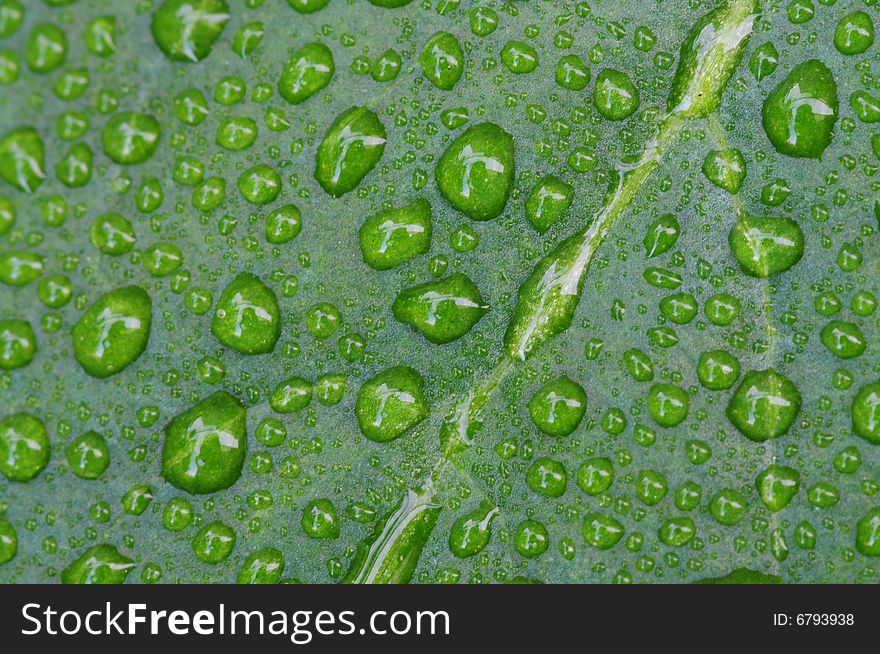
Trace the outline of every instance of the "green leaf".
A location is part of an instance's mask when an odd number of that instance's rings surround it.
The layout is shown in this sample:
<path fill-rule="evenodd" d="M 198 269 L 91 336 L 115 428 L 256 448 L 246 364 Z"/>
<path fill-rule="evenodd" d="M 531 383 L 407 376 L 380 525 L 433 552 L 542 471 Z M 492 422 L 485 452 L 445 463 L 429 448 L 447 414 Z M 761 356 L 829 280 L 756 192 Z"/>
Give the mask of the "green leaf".
<path fill-rule="evenodd" d="M 873 12 L 818 2 L 810 13 L 754 0 L 666 1 L 651 13 L 639 1 L 490 3 L 194 0 L 187 16 L 177 0 L 140 4 L 82 0 L 62 8 L 22 3 L 24 14 L 0 25 L 0 582 L 468 582 L 647 583 L 877 582 L 880 533 L 880 354 L 876 99 L 868 68 L 876 57 Z"/>

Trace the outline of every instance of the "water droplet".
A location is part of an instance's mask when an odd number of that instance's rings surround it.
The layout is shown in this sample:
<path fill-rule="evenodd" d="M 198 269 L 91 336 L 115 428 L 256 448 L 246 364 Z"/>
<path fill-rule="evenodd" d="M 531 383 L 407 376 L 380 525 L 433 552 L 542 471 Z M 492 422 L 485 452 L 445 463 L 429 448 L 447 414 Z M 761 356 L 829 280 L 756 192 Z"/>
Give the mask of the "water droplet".
<path fill-rule="evenodd" d="M 702 166 L 702 171 L 708 180 L 717 186 L 733 194 L 738 193 L 746 174 L 746 162 L 738 149 L 711 150 L 707 155 Z"/>
<path fill-rule="evenodd" d="M 555 78 L 556 84 L 563 88 L 573 91 L 581 91 L 588 85 L 591 79 L 591 74 L 588 67 L 578 55 L 570 54 L 562 57 L 559 61 L 555 70 Z"/>
<path fill-rule="evenodd" d="M 315 539 L 335 539 L 339 537 L 340 533 L 336 508 L 330 499 L 318 498 L 307 503 L 303 510 L 301 524 L 306 536 Z"/>
<path fill-rule="evenodd" d="M 65 32 L 57 26 L 49 23 L 43 23 L 35 26 L 29 35 L 26 52 L 26 58 L 29 68 L 34 72 L 39 74 L 51 72 L 63 65 L 66 59 L 68 51 L 68 44 Z"/>
<path fill-rule="evenodd" d="M 119 373 L 139 358 L 146 348 L 149 338 L 152 320 L 152 303 L 149 295 L 139 286 L 128 286 L 108 292 L 97 300 L 80 318 L 72 330 L 74 356 L 85 371 L 94 377 L 102 378 Z"/>
<path fill-rule="evenodd" d="M 412 368 L 404 366 L 396 366 L 382 372 L 362 385 L 358 393 L 355 412 L 362 433 L 369 439 L 376 442 L 387 442 L 402 436 L 406 431 L 429 416 L 429 408 L 423 394 L 424 383 L 420 374 Z"/>
<path fill-rule="evenodd" d="M 730 389 L 740 376 L 740 364 L 737 358 L 725 350 L 718 349 L 701 353 L 697 366 L 697 374 L 699 382 L 703 387 L 714 391 Z"/>
<path fill-rule="evenodd" d="M 874 39 L 874 27 L 872 19 L 867 13 L 860 11 L 855 11 L 842 18 L 836 28 L 834 36 L 834 45 L 840 53 L 849 56 L 861 54 L 872 46 Z"/>
<path fill-rule="evenodd" d="M 232 486 L 240 476 L 247 446 L 246 437 L 246 410 L 237 399 L 223 390 L 214 394 L 173 418 L 165 428 L 165 438 L 162 455 L 162 477 L 178 488 L 196 494 L 212 493 Z"/>
<path fill-rule="evenodd" d="M 835 457 L 833 463 L 836 470 L 844 474 L 852 474 L 859 468 L 862 462 L 862 457 L 860 451 L 854 446 L 849 446 L 840 451 Z"/>
<path fill-rule="evenodd" d="M 613 465 L 610 459 L 603 457 L 594 457 L 583 462 L 578 469 L 577 480 L 577 484 L 581 490 L 591 496 L 599 495 L 605 492 L 612 484 L 614 477 L 614 470 Z"/>
<path fill-rule="evenodd" d="M 12 228 L 15 223 L 17 214 L 15 207 L 11 200 L 4 196 L 0 196 L 0 236 L 6 233 Z"/>
<path fill-rule="evenodd" d="M 526 217 L 534 228 L 541 234 L 545 232 L 559 220 L 570 206 L 573 200 L 574 192 L 573 187 L 567 183 L 552 175 L 548 175 L 543 178 L 532 188 L 525 205 Z"/>
<path fill-rule="evenodd" d="M 584 540 L 590 545 L 600 550 L 607 550 L 612 548 L 620 541 L 624 534 L 625 530 L 623 525 L 616 519 L 612 516 L 596 512 L 590 512 L 584 518 L 582 532 Z"/>
<path fill-rule="evenodd" d="M 682 325 L 690 323 L 697 314 L 697 303 L 696 299 L 692 294 L 685 292 L 679 292 L 664 297 L 660 300 L 659 307 L 662 315 L 667 319 L 676 324 Z"/>
<path fill-rule="evenodd" d="M 335 65 L 331 50 L 325 45 L 317 42 L 306 45 L 293 54 L 285 66 L 278 84 L 278 92 L 288 103 L 296 105 L 305 101 L 327 86 L 331 81 L 335 72 Z"/>
<path fill-rule="evenodd" d="M 757 476 L 755 483 L 759 495 L 766 508 L 772 512 L 778 512 L 785 508 L 797 494 L 800 486 L 800 473 L 795 469 L 790 467 L 777 465 L 770 465 Z"/>
<path fill-rule="evenodd" d="M 639 94 L 628 75 L 624 72 L 613 69 L 605 68 L 597 75 L 593 100 L 594 105 L 601 115 L 610 120 L 623 120 L 636 111 L 640 104 Z"/>
<path fill-rule="evenodd" d="M 90 232 L 90 239 L 95 248 L 101 252 L 113 256 L 118 256 L 130 252 L 134 246 L 136 241 L 134 229 L 132 223 L 122 215 L 110 212 L 99 216 L 92 224 Z"/>
<path fill-rule="evenodd" d="M 646 257 L 650 258 L 664 253 L 671 249 L 677 240 L 680 234 L 680 227 L 677 218 L 672 214 L 665 214 L 652 223 L 647 229 L 643 242 L 646 253 Z"/>
<path fill-rule="evenodd" d="M 173 61 L 197 63 L 209 55 L 215 42 L 223 31 L 230 17 L 229 8 L 225 0 L 165 0 L 152 16 L 151 29 L 154 40 L 165 55 Z"/>
<path fill-rule="evenodd" d="M 763 105 L 762 121 L 766 134 L 778 152 L 793 157 L 819 158 L 830 143 L 833 135 L 833 128 L 838 116 L 839 106 L 836 83 L 830 70 L 821 61 L 811 59 L 798 65 L 768 96 Z"/>
<path fill-rule="evenodd" d="M 164 193 L 160 182 L 155 178 L 147 178 L 138 189 L 136 193 L 135 204 L 138 210 L 144 213 L 149 213 L 155 211 L 161 206 L 164 199 Z"/>
<path fill-rule="evenodd" d="M 503 64 L 511 73 L 518 74 L 525 74 L 533 72 L 538 67 L 538 55 L 536 50 L 527 43 L 519 40 L 512 40 L 505 43 L 501 51 L 500 57 Z"/>
<path fill-rule="evenodd" d="M 178 119 L 185 124 L 191 126 L 199 125 L 207 116 L 209 112 L 207 101 L 202 91 L 194 88 L 190 88 L 180 92 L 174 98 L 174 112 Z"/>
<path fill-rule="evenodd" d="M 499 17 L 496 11 L 490 7 L 480 6 L 476 6 L 469 11 L 469 24 L 471 32 L 477 36 L 484 37 L 493 33 L 498 28 Z"/>
<path fill-rule="evenodd" d="M 801 395 L 797 388 L 788 378 L 772 369 L 748 372 L 730 400 L 726 410 L 727 417 L 742 434 L 754 441 L 763 441 L 781 436 L 787 432 L 800 411 L 801 405 Z"/>
<path fill-rule="evenodd" d="M 451 528 L 449 538 L 449 548 L 454 555 L 460 558 L 467 558 L 475 555 L 482 551 L 488 544 L 491 538 L 491 526 L 493 519 L 499 514 L 499 510 L 492 502 L 484 501 L 474 510 L 457 518 Z"/>
<path fill-rule="evenodd" d="M 241 26 L 236 34 L 232 44 L 232 50 L 241 57 L 245 58 L 254 52 L 261 42 L 265 34 L 265 28 L 262 22 L 254 21 Z"/>
<path fill-rule="evenodd" d="M 641 502 L 648 506 L 653 506 L 659 503 L 665 497 L 668 492 L 668 482 L 661 472 L 653 470 L 643 470 L 639 474 L 635 481 L 635 489 L 636 495 Z"/>
<path fill-rule="evenodd" d="M 325 406 L 335 406 L 343 399 L 346 387 L 346 380 L 345 376 L 337 374 L 329 374 L 321 377 L 315 382 L 315 393 L 319 402 Z"/>
<path fill-rule="evenodd" d="M 399 292 L 392 306 L 394 317 L 399 321 L 412 326 L 433 343 L 441 344 L 450 342 L 464 336 L 480 319 L 489 310 L 477 287 L 470 278 L 462 273 L 455 273 L 445 278 L 408 288 Z"/>
<path fill-rule="evenodd" d="M 16 532 L 11 523 L 0 517 L 0 566 L 10 561 L 16 556 L 18 547 L 18 540 Z"/>
<path fill-rule="evenodd" d="M 807 494 L 807 499 L 810 504 L 818 508 L 829 508 L 835 505 L 839 502 L 840 496 L 839 490 L 831 484 L 823 481 L 819 481 L 808 489 Z"/>
<path fill-rule="evenodd" d="M 12 286 L 26 286 L 43 274 L 43 256 L 36 252 L 29 252 L 22 250 L 0 253 L 0 282 Z"/>
<path fill-rule="evenodd" d="M 436 177 L 439 189 L 444 197 L 453 207 L 475 220 L 489 220 L 496 217 L 503 211 L 508 199 L 514 178 L 514 149 L 512 136 L 493 123 L 483 123 L 469 128 L 452 143 L 440 159 L 436 168 Z"/>
<path fill-rule="evenodd" d="M 556 498 L 561 497 L 565 492 L 567 484 L 567 472 L 562 462 L 546 457 L 540 457 L 533 462 L 526 473 L 526 482 L 530 489 L 536 493 L 547 497 Z"/>
<path fill-rule="evenodd" d="M 850 95 L 850 104 L 856 115 L 862 122 L 870 124 L 880 122 L 880 99 L 863 90 L 857 90 Z"/>
<path fill-rule="evenodd" d="M 245 560 L 237 576 L 236 583 L 241 584 L 277 584 L 281 579 L 285 566 L 284 555 L 275 548 L 267 547 L 250 554 Z"/>
<path fill-rule="evenodd" d="M 430 204 L 423 198 L 397 209 L 390 209 L 368 217 L 360 228 L 359 235 L 360 248 L 365 263 L 377 270 L 388 270 L 421 254 L 427 253 L 430 248 L 432 232 L 432 213 Z"/>
<path fill-rule="evenodd" d="M 675 495 L 675 505 L 679 510 L 688 511 L 695 509 L 700 503 L 702 496 L 702 487 L 695 482 L 689 480 L 684 482 L 677 489 Z"/>
<path fill-rule="evenodd" d="M 145 250 L 143 254 L 143 264 L 148 273 L 155 277 L 163 277 L 169 275 L 178 269 L 183 264 L 183 252 L 175 243 L 160 242 L 152 245 Z"/>
<path fill-rule="evenodd" d="M 156 118 L 148 114 L 132 112 L 124 112 L 115 115 L 107 122 L 102 132 L 102 144 L 104 152 L 111 160 L 119 164 L 131 165 L 145 162 L 153 155 L 159 144 L 161 133 L 160 125 Z"/>
<path fill-rule="evenodd" d="M 248 273 L 241 273 L 224 289 L 217 303 L 211 327 L 212 333 L 225 345 L 244 354 L 265 354 L 273 350 L 281 332 L 281 319 L 279 306 L 275 294 L 255 275 Z"/>
<path fill-rule="evenodd" d="M 216 565 L 229 557 L 235 545 L 237 538 L 235 531 L 223 522 L 216 521 L 203 526 L 196 535 L 192 542 L 192 548 L 195 555 L 200 561 L 212 565 Z"/>
<path fill-rule="evenodd" d="M 353 190 L 376 165 L 384 152 L 387 134 L 385 128 L 375 113 L 365 107 L 352 107 L 338 116 L 326 133 L 317 151 L 316 159 L 315 178 L 326 192 L 334 197 L 339 197 Z"/>
<path fill-rule="evenodd" d="M 529 559 L 538 557 L 545 552 L 549 547 L 549 534 L 546 528 L 542 523 L 535 520 L 528 519 L 521 522 L 517 525 L 513 538 L 516 551 L 522 556 Z"/>
<path fill-rule="evenodd" d="M 89 548 L 80 557 L 61 572 L 61 580 L 63 584 L 122 584 L 135 565 L 133 561 L 119 552 L 115 545 L 101 544 Z"/>
<path fill-rule="evenodd" d="M 874 382 L 863 387 L 858 391 L 853 401 L 851 409 L 853 430 L 857 435 L 871 443 L 880 445 L 880 382 Z"/>
<path fill-rule="evenodd" d="M 749 68 L 756 80 L 760 81 L 774 73 L 778 66 L 779 57 L 779 53 L 773 42 L 769 41 L 755 49 L 749 61 Z"/>
<path fill-rule="evenodd" d="M 272 203 L 281 193 L 282 183 L 280 174 L 267 164 L 258 164 L 243 172 L 239 177 L 237 184 L 242 197 L 249 202 L 256 205 L 264 205 Z"/>
<path fill-rule="evenodd" d="M 855 544 L 858 551 L 864 555 L 872 557 L 880 556 L 880 507 L 875 507 L 867 512 L 857 523 Z"/>
<path fill-rule="evenodd" d="M 375 6 L 385 8 L 398 8 L 403 7 L 411 3 L 414 0 L 369 0 L 369 2 Z M 317 0 L 325 3 L 326 5 L 326 0 Z M 303 0 L 305 1 L 314 1 L 316 0 Z M 302 0 L 295 0 L 298 1 L 304 1 Z"/>
<path fill-rule="evenodd" d="M 657 267 L 647 267 L 643 273 L 643 278 L 650 284 L 658 288 L 670 289 L 674 289 L 679 287 L 683 281 L 681 276 L 677 273 L 668 269 Z"/>
<path fill-rule="evenodd" d="M 624 362 L 628 372 L 636 381 L 645 382 L 653 380 L 654 376 L 654 371 L 653 364 L 649 356 L 639 349 L 632 348 L 624 353 Z"/>
<path fill-rule="evenodd" d="M 456 37 L 449 32 L 441 31 L 434 34 L 426 43 L 419 57 L 419 63 L 426 78 L 439 89 L 450 91 L 462 76 L 464 69 L 464 54 Z"/>
<path fill-rule="evenodd" d="M 342 319 L 341 314 L 337 308 L 331 304 L 325 302 L 314 305 L 307 311 L 306 318 L 306 323 L 308 331 L 316 338 L 321 340 L 328 338 L 334 334 L 340 326 Z"/>
<path fill-rule="evenodd" d="M 236 151 L 247 149 L 253 144 L 257 137 L 258 131 L 257 123 L 253 119 L 246 117 L 237 116 L 230 117 L 221 122 L 217 129 L 216 141 L 217 145 L 229 150 Z"/>
<path fill-rule="evenodd" d="M 851 359 L 859 356 L 866 350 L 866 340 L 858 326 L 854 323 L 834 320 L 826 324 L 821 331 L 820 338 L 824 346 L 833 354 L 842 359 Z"/>
<path fill-rule="evenodd" d="M 42 140 L 35 129 L 31 127 L 19 127 L 8 132 L 0 141 L 0 178 L 22 191 L 29 193 L 35 192 L 42 183 L 45 176 L 45 148 Z"/>
<path fill-rule="evenodd" d="M 171 499 L 166 505 L 163 511 L 162 520 L 164 527 L 170 531 L 177 532 L 184 530 L 192 522 L 194 514 L 194 509 L 189 500 L 183 497 L 177 497 Z"/>
<path fill-rule="evenodd" d="M 728 293 L 715 294 L 707 298 L 704 308 L 706 316 L 712 324 L 719 326 L 728 326 L 738 317 L 741 307 L 741 302 L 735 297 Z"/>
<path fill-rule="evenodd" d="M 685 545 L 692 540 L 696 533 L 696 526 L 694 522 L 689 516 L 670 518 L 663 522 L 658 531 L 658 537 L 660 541 L 666 545 L 674 547 L 680 547 Z"/>
<path fill-rule="evenodd" d="M 24 17 L 25 12 L 23 7 L 19 0 L 3 0 L 0 3 L 0 38 L 5 38 L 14 34 L 21 27 Z"/>
<path fill-rule="evenodd" d="M 37 351 L 37 341 L 33 329 L 27 321 L 14 319 L 0 320 L 0 370 L 11 370 L 24 367 L 30 364 Z"/>
<path fill-rule="evenodd" d="M 668 383 L 653 384 L 650 390 L 647 401 L 648 410 L 653 420 L 662 427 L 671 428 L 676 426 L 686 419 L 689 411 L 689 397 L 687 392 L 677 385 Z"/>
<path fill-rule="evenodd" d="M 122 497 L 121 502 L 123 509 L 127 514 L 137 516 L 143 514 L 149 506 L 155 496 L 152 488 L 145 484 L 136 484 L 129 489 Z"/>
<path fill-rule="evenodd" d="M 748 508 L 748 503 L 743 495 L 738 491 L 732 488 L 726 488 L 721 490 L 712 497 L 709 503 L 709 511 L 718 523 L 727 526 L 732 526 L 738 524 L 743 518 L 747 512 Z"/>
<path fill-rule="evenodd" d="M 37 417 L 27 413 L 18 413 L 5 417 L 0 423 L 0 471 L 9 481 L 27 482 L 39 475 L 48 464 L 51 450 L 49 438 L 42 421 Z"/>
<path fill-rule="evenodd" d="M 373 61 L 371 68 L 371 75 L 374 80 L 381 83 L 393 81 L 398 75 L 402 66 L 402 57 L 396 50 L 389 48 Z"/>
<path fill-rule="evenodd" d="M 272 409 L 277 412 L 283 414 L 295 412 L 303 409 L 309 405 L 311 401 L 313 393 L 312 384 L 300 377 L 292 377 L 282 382 L 274 389 L 269 402 Z"/>
<path fill-rule="evenodd" d="M 799 262 L 804 252 L 804 236 L 800 227 L 794 220 L 786 218 L 760 218 L 749 216 L 742 216 L 729 234 L 729 244 L 743 272 L 755 277 L 764 278 L 786 271 Z"/>
<path fill-rule="evenodd" d="M 529 413 L 536 427 L 546 434 L 559 437 L 563 437 L 572 433 L 579 425 L 586 411 L 587 397 L 583 388 L 577 383 L 567 377 L 563 376 L 544 385 L 533 395 L 528 404 Z"/>
<path fill-rule="evenodd" d="M 853 312 L 860 316 L 867 317 L 872 315 L 875 311 L 878 305 L 878 300 L 871 292 L 864 290 L 859 290 L 853 297 L 851 301 L 850 307 Z"/>
<path fill-rule="evenodd" d="M 289 6 L 301 14 L 308 14 L 316 12 L 322 9 L 328 5 L 330 0 L 287 0 Z"/>
<path fill-rule="evenodd" d="M 56 176 L 61 183 L 69 188 L 78 188 L 86 185 L 91 179 L 93 168 L 93 157 L 91 149 L 87 144 L 77 143 L 70 147 L 67 152 L 57 162 L 55 168 Z"/>
<path fill-rule="evenodd" d="M 65 449 L 65 456 L 72 472 L 77 476 L 84 479 L 96 479 L 104 473 L 110 464 L 110 453 L 105 438 L 94 431 L 90 431 L 72 440 Z"/>
<path fill-rule="evenodd" d="M 302 229 L 302 216 L 300 210 L 293 204 L 280 207 L 271 212 L 266 220 L 265 231 L 265 236 L 268 243 L 277 244 L 284 244 L 297 237 Z"/>

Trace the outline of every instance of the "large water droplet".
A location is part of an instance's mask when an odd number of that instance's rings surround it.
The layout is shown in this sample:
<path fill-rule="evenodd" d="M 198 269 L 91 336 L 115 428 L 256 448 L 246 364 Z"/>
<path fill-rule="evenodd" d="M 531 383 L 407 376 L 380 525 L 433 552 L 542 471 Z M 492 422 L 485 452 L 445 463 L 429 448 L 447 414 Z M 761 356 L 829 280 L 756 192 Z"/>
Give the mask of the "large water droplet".
<path fill-rule="evenodd" d="M 794 220 L 787 218 L 762 218 L 742 215 L 729 234 L 729 245 L 743 272 L 755 277 L 764 278 L 786 271 L 799 262 L 804 252 L 804 236 L 800 227 Z"/>
<path fill-rule="evenodd" d="M 174 418 L 166 427 L 162 456 L 162 476 L 177 488 L 196 494 L 212 493 L 232 486 L 240 477 L 247 447 L 246 434 L 246 410 L 237 399 L 224 391 L 219 391 Z"/>
<path fill-rule="evenodd" d="M 326 45 L 319 43 L 311 43 L 301 48 L 293 54 L 285 66 L 278 84 L 279 94 L 288 102 L 295 105 L 304 102 L 329 84 L 335 72 L 335 65 L 331 50 Z"/>
<path fill-rule="evenodd" d="M 851 409 L 853 431 L 862 438 L 873 444 L 880 445 L 880 382 L 874 382 L 861 388 L 854 397 Z"/>
<path fill-rule="evenodd" d="M 363 384 L 358 393 L 355 412 L 362 433 L 369 439 L 376 442 L 386 442 L 396 439 L 409 429 L 428 417 L 429 409 L 423 394 L 423 381 L 421 375 L 411 367 L 397 366 L 386 370 Z"/>
<path fill-rule="evenodd" d="M 754 441 L 762 441 L 781 436 L 786 433 L 793 423 L 801 408 L 801 395 L 797 388 L 788 378 L 772 369 L 748 372 L 730 400 L 726 410 L 727 417 L 742 434 Z"/>
<path fill-rule="evenodd" d="M 72 330 L 74 356 L 85 371 L 95 377 L 102 378 L 119 373 L 139 358 L 146 348 L 152 323 L 152 302 L 147 292 L 137 286 L 128 286 L 111 291 L 100 298 L 83 314 Z"/>
<path fill-rule="evenodd" d="M 586 411 L 587 397 L 583 387 L 576 382 L 567 377 L 563 376 L 544 385 L 533 395 L 528 404 L 529 413 L 536 427 L 546 434 L 559 437 L 563 437 L 572 433 L 580 423 Z"/>
<path fill-rule="evenodd" d="M 102 544 L 88 548 L 80 557 L 61 572 L 61 580 L 63 584 L 122 584 L 135 565 L 131 559 L 120 553 L 114 545 Z"/>
<path fill-rule="evenodd" d="M 514 148 L 512 136 L 494 123 L 483 123 L 469 128 L 452 143 L 440 159 L 436 168 L 436 179 L 441 193 L 452 206 L 474 220 L 488 220 L 497 216 L 503 211 L 508 199 L 514 178 Z"/>
<path fill-rule="evenodd" d="M 375 167 L 384 152 L 387 134 L 384 126 L 375 113 L 365 107 L 352 107 L 338 116 L 326 133 L 317 151 L 316 159 L 315 178 L 326 192 L 334 197 L 339 197 L 353 190 L 368 173 Z"/>
<path fill-rule="evenodd" d="M 27 482 L 39 475 L 48 464 L 51 450 L 49 438 L 42 421 L 37 417 L 27 413 L 17 413 L 6 417 L 0 423 L 0 470 L 7 479 L 18 482 Z"/>
<path fill-rule="evenodd" d="M 425 199 L 419 199 L 412 203 L 397 209 L 390 209 L 368 217 L 360 228 L 359 235 L 360 248 L 365 262 L 374 269 L 387 270 L 428 251 L 430 247 L 432 233 L 431 206 Z"/>
<path fill-rule="evenodd" d="M 837 85 L 830 70 L 819 60 L 811 59 L 795 67 L 792 71 L 768 96 L 763 105 L 762 120 L 766 134 L 778 152 L 793 157 L 819 158 L 830 143 L 833 135 L 833 128 L 839 114 L 839 104 L 837 94 Z"/>
<path fill-rule="evenodd" d="M 430 282 L 402 290 L 397 296 L 392 308 L 396 319 L 412 326 L 433 343 L 441 344 L 450 342 L 463 336 L 477 323 L 488 310 L 477 287 L 471 279 L 462 273 L 455 273 L 444 279 Z"/>
<path fill-rule="evenodd" d="M 230 17 L 229 8 L 225 0 L 166 0 L 152 16 L 151 31 L 157 45 L 169 59 L 182 62 L 199 62 L 210 54 L 215 42 L 224 29 Z"/>
<path fill-rule="evenodd" d="M 211 327 L 212 333 L 225 345 L 244 354 L 265 354 L 273 350 L 281 332 L 281 319 L 279 306 L 275 294 L 255 275 L 248 273 L 240 273 L 223 291 L 217 303 Z"/>

